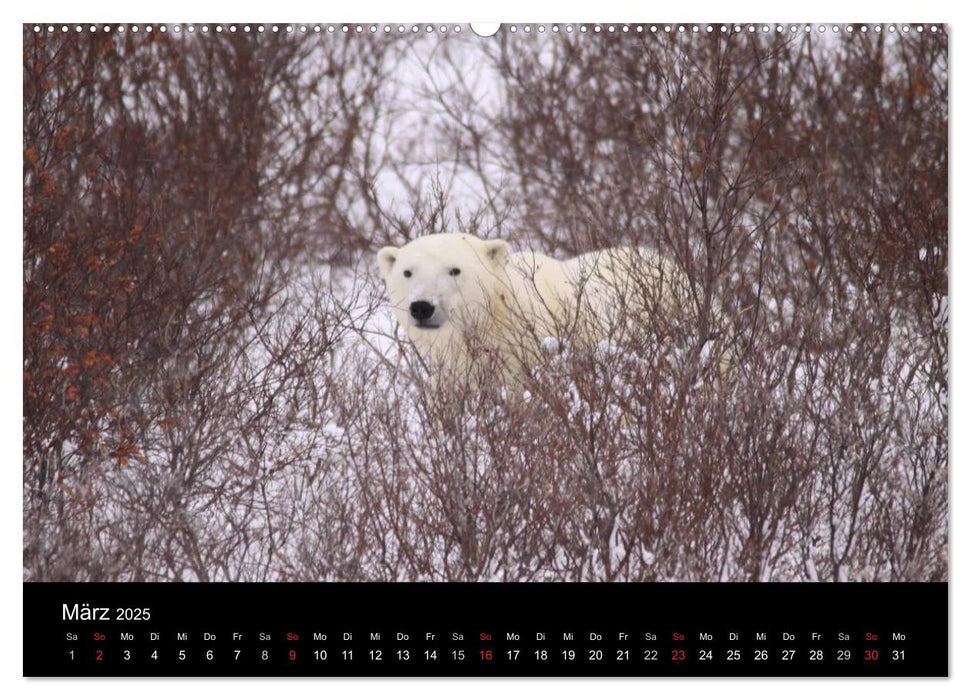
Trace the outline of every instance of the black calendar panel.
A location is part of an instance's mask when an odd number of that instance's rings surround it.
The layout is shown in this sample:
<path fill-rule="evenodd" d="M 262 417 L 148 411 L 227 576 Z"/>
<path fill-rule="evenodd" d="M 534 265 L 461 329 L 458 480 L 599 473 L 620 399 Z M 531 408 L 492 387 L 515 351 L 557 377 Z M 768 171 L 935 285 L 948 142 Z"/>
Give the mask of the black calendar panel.
<path fill-rule="evenodd" d="M 24 587 L 24 674 L 28 676 L 822 676 L 947 676 L 947 584 L 108 584 L 27 583 Z"/>

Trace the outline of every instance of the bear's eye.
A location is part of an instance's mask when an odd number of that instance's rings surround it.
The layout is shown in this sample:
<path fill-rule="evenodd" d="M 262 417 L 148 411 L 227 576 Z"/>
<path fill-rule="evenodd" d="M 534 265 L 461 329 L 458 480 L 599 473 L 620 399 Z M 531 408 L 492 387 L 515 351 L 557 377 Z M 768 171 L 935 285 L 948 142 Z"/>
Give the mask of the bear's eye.
<path fill-rule="evenodd" d="M 409 278 L 412 276 L 412 272 L 409 270 L 405 270 L 403 273 L 404 277 Z"/>
<path fill-rule="evenodd" d="M 462 271 L 458 268 L 454 268 L 450 269 L 449 274 L 454 277 L 459 275 Z"/>

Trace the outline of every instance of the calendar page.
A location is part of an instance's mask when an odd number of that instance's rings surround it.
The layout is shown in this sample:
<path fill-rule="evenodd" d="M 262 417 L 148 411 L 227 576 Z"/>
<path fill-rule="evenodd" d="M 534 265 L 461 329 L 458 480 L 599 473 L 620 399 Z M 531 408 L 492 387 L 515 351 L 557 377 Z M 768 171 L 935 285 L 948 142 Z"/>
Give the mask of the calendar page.
<path fill-rule="evenodd" d="M 948 676 L 948 26 L 941 24 L 630 24 L 25 23 L 23 30 L 23 510 L 24 676 L 666 676 Z"/>

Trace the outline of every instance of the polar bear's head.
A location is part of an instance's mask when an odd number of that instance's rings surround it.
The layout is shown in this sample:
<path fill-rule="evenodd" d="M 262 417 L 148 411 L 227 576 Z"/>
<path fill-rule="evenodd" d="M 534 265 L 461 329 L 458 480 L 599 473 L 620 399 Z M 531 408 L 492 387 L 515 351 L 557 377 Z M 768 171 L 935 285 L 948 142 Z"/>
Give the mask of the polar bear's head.
<path fill-rule="evenodd" d="M 399 322 L 417 343 L 429 346 L 451 338 L 456 332 L 467 331 L 479 323 L 489 311 L 497 290 L 505 278 L 504 269 L 509 256 L 509 245 L 503 240 L 484 240 L 468 234 L 442 233 L 423 236 L 399 248 L 385 247 L 379 251 L 377 258 L 386 283 L 388 295 Z"/>

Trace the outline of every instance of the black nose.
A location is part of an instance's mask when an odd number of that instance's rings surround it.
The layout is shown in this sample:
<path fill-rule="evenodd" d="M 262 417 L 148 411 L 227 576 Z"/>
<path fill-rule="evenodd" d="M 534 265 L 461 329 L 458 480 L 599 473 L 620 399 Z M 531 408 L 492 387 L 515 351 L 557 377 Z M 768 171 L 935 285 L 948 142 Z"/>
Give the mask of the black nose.
<path fill-rule="evenodd" d="M 430 318 L 434 314 L 435 308 L 433 305 L 425 301 L 414 301 L 409 307 L 411 316 L 418 321 L 424 321 Z"/>

